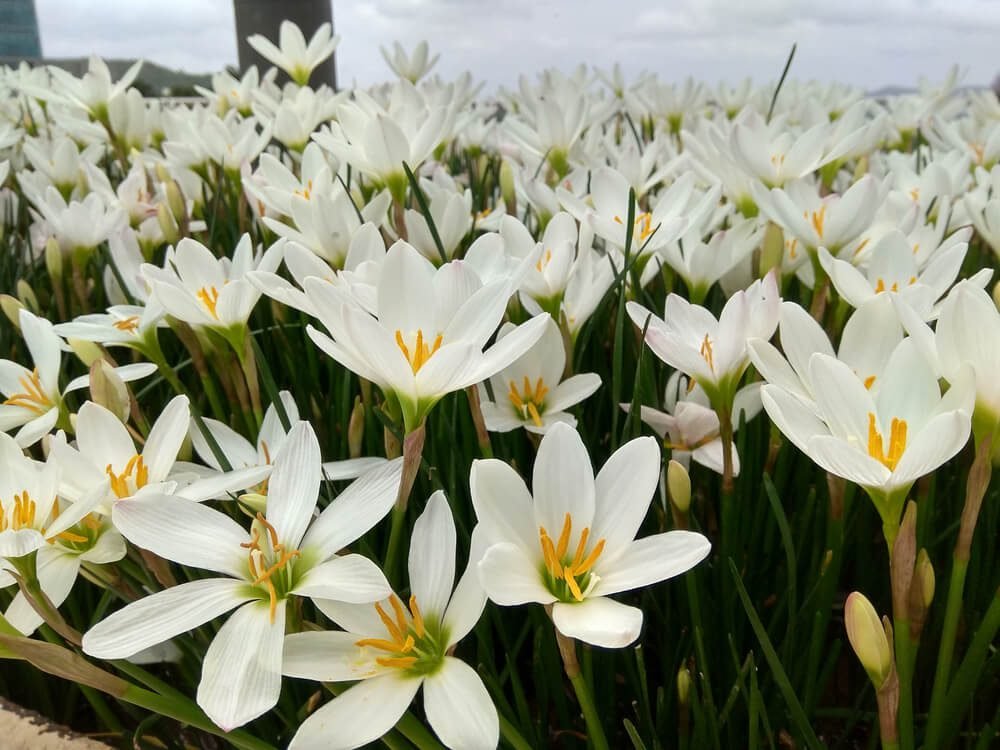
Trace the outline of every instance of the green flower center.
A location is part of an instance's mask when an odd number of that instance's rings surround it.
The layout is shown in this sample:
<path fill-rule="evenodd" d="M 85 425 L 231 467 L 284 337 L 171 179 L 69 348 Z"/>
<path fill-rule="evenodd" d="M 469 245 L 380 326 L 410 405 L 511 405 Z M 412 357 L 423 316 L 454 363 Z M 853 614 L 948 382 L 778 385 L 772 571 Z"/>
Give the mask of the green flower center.
<path fill-rule="evenodd" d="M 443 662 L 447 646 L 447 633 L 437 620 L 425 620 L 417 604 L 416 597 L 410 596 L 408 609 L 396 594 L 392 594 L 388 601 L 392 611 L 391 615 L 379 602 L 374 605 L 379 617 L 385 626 L 387 638 L 364 638 L 354 644 L 361 649 L 373 649 L 385 655 L 375 657 L 375 662 L 381 666 L 399 669 L 414 676 L 426 676 L 438 670 Z"/>
<path fill-rule="evenodd" d="M 543 554 L 544 564 L 542 571 L 543 578 L 549 591 L 561 601 L 573 603 L 582 601 L 596 582 L 596 578 L 592 573 L 592 569 L 602 553 L 605 545 L 605 539 L 600 539 L 590 548 L 590 528 L 586 527 L 581 531 L 573 557 L 568 556 L 572 527 L 571 515 L 567 512 L 558 541 L 554 542 L 543 526 L 538 527 Z"/>

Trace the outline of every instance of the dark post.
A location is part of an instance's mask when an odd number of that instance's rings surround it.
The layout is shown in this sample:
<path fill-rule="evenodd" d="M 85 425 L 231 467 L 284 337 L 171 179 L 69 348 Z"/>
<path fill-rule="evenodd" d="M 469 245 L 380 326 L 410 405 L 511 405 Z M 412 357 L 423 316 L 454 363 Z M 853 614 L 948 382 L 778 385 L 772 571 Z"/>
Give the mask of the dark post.
<path fill-rule="evenodd" d="M 245 40 L 253 34 L 261 34 L 278 45 L 280 23 L 286 19 L 294 22 L 300 27 L 307 42 L 322 23 L 333 21 L 332 0 L 285 0 L 279 3 L 273 0 L 233 0 L 235 16 L 240 71 L 244 71 L 251 65 L 257 65 L 262 72 L 271 66 Z M 334 55 L 314 70 L 310 82 L 315 88 L 324 83 L 336 89 L 336 67 Z M 279 80 L 288 80 L 282 73 Z"/>

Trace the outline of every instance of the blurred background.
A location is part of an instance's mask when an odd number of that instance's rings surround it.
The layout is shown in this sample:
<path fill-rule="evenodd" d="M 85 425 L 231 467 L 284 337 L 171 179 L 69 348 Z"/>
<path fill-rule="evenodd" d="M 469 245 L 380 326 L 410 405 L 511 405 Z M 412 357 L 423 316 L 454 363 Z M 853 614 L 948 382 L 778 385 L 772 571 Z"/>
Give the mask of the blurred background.
<path fill-rule="evenodd" d="M 941 80 L 952 63 L 961 65 L 963 86 L 989 86 L 997 71 L 1000 4 L 991 0 L 839 0 L 835 3 L 794 0 L 615 0 L 353 0 L 347 3 L 324 0 L 187 0 L 0 0 L 0 64 L 43 59 L 71 68 L 92 53 L 122 62 L 142 58 L 153 64 L 143 68 L 142 83 L 152 89 L 208 82 L 207 74 L 226 68 L 246 67 L 251 61 L 237 41 L 255 31 L 275 40 L 281 17 L 297 20 L 308 37 L 317 24 L 331 18 L 343 40 L 336 53 L 336 75 L 341 86 L 373 84 L 390 76 L 378 48 L 398 39 L 408 48 L 423 38 L 442 56 L 436 72 L 448 79 L 468 70 L 491 87 L 516 85 L 518 76 L 553 66 L 567 71 L 582 62 L 605 68 L 617 62 L 630 79 L 643 70 L 655 71 L 662 80 L 680 80 L 690 75 L 707 82 L 751 78 L 760 83 L 777 77 L 793 41 L 799 44 L 792 75 L 798 78 L 852 83 L 873 91 L 912 87 L 920 76 Z M 333 64 L 321 80 L 334 82 Z"/>

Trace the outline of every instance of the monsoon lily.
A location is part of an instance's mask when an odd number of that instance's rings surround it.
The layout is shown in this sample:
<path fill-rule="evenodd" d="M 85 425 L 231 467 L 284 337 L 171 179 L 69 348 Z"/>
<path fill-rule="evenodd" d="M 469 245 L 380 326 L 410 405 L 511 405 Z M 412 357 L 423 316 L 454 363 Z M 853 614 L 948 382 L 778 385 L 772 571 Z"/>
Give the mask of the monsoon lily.
<path fill-rule="evenodd" d="M 576 419 L 566 409 L 584 400 L 600 387 L 601 379 L 596 373 L 577 374 L 563 380 L 566 356 L 565 349 L 559 329 L 548 315 L 543 315 L 547 320 L 544 335 L 520 358 L 489 379 L 495 400 L 490 400 L 485 388 L 481 387 L 482 411 L 487 428 L 492 431 L 505 432 L 523 427 L 529 432 L 544 434 L 555 422 L 563 422 L 575 427 Z M 498 342 L 516 328 L 508 322 L 500 330 Z"/>
<path fill-rule="evenodd" d="M 418 428 L 432 407 L 447 393 L 469 387 L 497 373 L 529 349 L 544 334 L 545 320 L 539 317 L 522 324 L 484 351 L 484 347 L 499 325 L 513 289 L 509 281 L 502 279 L 483 285 L 476 273 L 461 261 L 452 261 L 437 268 L 406 242 L 397 242 L 388 252 L 382 265 L 373 309 L 365 309 L 357 299 L 319 278 L 304 279 L 308 299 L 330 336 L 310 326 L 307 333 L 321 349 L 351 371 L 379 386 L 393 405 L 398 406 L 407 434 Z"/>
<path fill-rule="evenodd" d="M 34 361 L 34 368 L 30 370 L 20 364 L 7 360 L 0 360 L 0 391 L 6 398 L 0 405 L 0 430 L 9 431 L 19 427 L 14 439 L 23 447 L 30 447 L 54 428 L 64 410 L 63 395 L 87 387 L 90 374 L 71 380 L 63 390 L 59 386 L 59 376 L 62 369 L 63 344 L 50 322 L 22 309 L 19 314 L 20 329 Z M 155 364 L 142 363 L 114 368 L 117 374 L 125 383 L 155 373 Z"/>
<path fill-rule="evenodd" d="M 120 532 L 135 544 L 173 562 L 222 574 L 177 585 L 136 601 L 97 624 L 84 635 L 83 648 L 88 654 L 103 659 L 125 658 L 235 610 L 216 635 L 206 653 L 196 700 L 212 720 L 228 731 L 270 710 L 277 702 L 281 686 L 282 652 L 287 604 L 291 595 L 359 603 L 376 602 L 391 593 L 385 577 L 374 563 L 358 554 L 336 554 L 374 526 L 391 509 L 400 480 L 400 461 L 389 463 L 354 482 L 314 520 L 321 475 L 319 445 L 310 425 L 302 421 L 292 428 L 276 458 L 268 486 L 266 513 L 259 513 L 248 531 L 225 514 L 186 499 L 151 493 L 114 505 L 113 520 Z"/>
<path fill-rule="evenodd" d="M 477 623 L 486 600 L 474 566 L 478 559 L 478 533 L 474 533 L 470 565 L 455 586 L 456 529 L 445 494 L 436 491 L 414 525 L 409 554 L 410 597 L 405 601 L 394 593 L 372 606 L 319 600 L 316 605 L 344 631 L 310 632 L 288 635 L 285 640 L 283 670 L 286 675 L 326 682 L 359 681 L 304 720 L 289 747 L 295 749 L 349 750 L 377 740 L 396 724 L 413 700 L 418 690 L 423 686 L 425 715 L 442 742 L 449 748 L 495 748 L 499 740 L 498 714 L 482 681 L 473 668 L 451 654 L 453 648 Z"/>
<path fill-rule="evenodd" d="M 770 418 L 787 438 L 824 470 L 860 485 L 872 499 L 880 515 L 887 543 L 892 549 L 906 496 L 916 479 L 930 473 L 957 454 L 968 440 L 975 393 L 972 371 L 968 368 L 955 378 L 947 392 L 942 395 L 935 371 L 912 339 L 903 339 L 893 352 L 881 376 L 881 385 L 875 394 L 870 391 L 863 378 L 846 363 L 826 353 L 814 353 L 807 363 L 815 409 L 783 386 L 772 383 L 761 387 L 761 400 Z"/>
<path fill-rule="evenodd" d="M 562 423 L 554 425 L 542 439 L 534 467 L 532 493 L 512 466 L 495 459 L 474 461 L 470 478 L 472 498 L 486 552 L 478 566 L 481 581 L 490 599 L 503 606 L 535 602 L 550 606 L 554 625 L 564 636 L 602 647 L 624 647 L 637 639 L 643 620 L 643 611 L 608 598 L 613 594 L 647 586 L 687 571 L 707 555 L 711 546 L 703 535 L 685 531 L 671 531 L 635 540 L 635 536 L 647 512 L 660 477 L 661 455 L 657 440 L 648 436 L 631 440 L 614 453 L 595 478 L 587 451 L 577 431 Z"/>
<path fill-rule="evenodd" d="M 264 58 L 287 73 L 294 82 L 301 86 L 307 85 L 313 70 L 333 54 L 341 38 L 332 34 L 331 23 L 322 23 L 307 44 L 300 28 L 293 22 L 286 20 L 280 26 L 279 47 L 258 33 L 248 37 L 247 42 Z"/>

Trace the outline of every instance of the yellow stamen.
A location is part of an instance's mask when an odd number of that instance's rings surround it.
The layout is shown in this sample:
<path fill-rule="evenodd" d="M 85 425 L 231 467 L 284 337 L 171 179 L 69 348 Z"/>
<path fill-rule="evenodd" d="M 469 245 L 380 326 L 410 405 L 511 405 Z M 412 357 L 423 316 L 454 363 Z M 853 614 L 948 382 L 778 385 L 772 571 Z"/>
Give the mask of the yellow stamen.
<path fill-rule="evenodd" d="M 124 470 L 119 474 L 115 473 L 110 462 L 106 467 L 106 472 L 109 478 L 110 486 L 112 490 L 119 499 L 131 496 L 136 491 L 148 483 L 148 470 L 141 455 L 134 455 L 127 463 Z M 133 491 L 129 486 L 129 479 L 134 478 L 135 487 Z"/>
<path fill-rule="evenodd" d="M 804 212 L 804 216 L 809 220 L 820 239 L 823 239 L 825 219 L 826 204 L 824 203 L 820 208 L 820 210 L 811 212 L 808 211 Z"/>
<path fill-rule="evenodd" d="M 27 490 L 14 494 L 14 506 L 10 513 L 9 522 L 5 514 L 0 513 L 0 531 L 9 529 L 16 531 L 34 526 L 36 511 L 36 503 L 29 495 Z"/>
<path fill-rule="evenodd" d="M 198 290 L 196 297 L 204 304 L 211 316 L 217 320 L 219 320 L 216 309 L 219 297 L 219 290 L 214 286 L 210 287 L 203 287 Z"/>
<path fill-rule="evenodd" d="M 394 593 L 389 600 L 395 619 L 378 602 L 374 605 L 379 617 L 386 629 L 389 638 L 363 638 L 354 643 L 359 648 L 372 648 L 386 652 L 390 656 L 376 657 L 375 662 L 381 666 L 405 669 L 413 667 L 419 661 L 419 656 L 409 656 L 416 648 L 418 639 L 424 638 L 426 634 L 426 626 L 414 595 L 409 598 L 409 619 L 405 605 Z M 412 618 L 412 632 L 408 623 Z"/>
<path fill-rule="evenodd" d="M 423 618 L 414 595 L 411 595 L 409 602 L 409 608 L 412 615 L 414 627 L 418 638 L 423 638 L 426 632 Z"/>
<path fill-rule="evenodd" d="M 876 375 L 871 375 L 865 378 L 863 382 L 866 389 L 870 390 L 872 386 L 876 380 Z"/>
<path fill-rule="evenodd" d="M 522 420 L 530 418 L 536 427 L 541 427 L 543 423 L 541 415 L 544 411 L 545 404 L 544 400 L 549 390 L 545 384 L 543 378 L 539 377 L 533 387 L 528 376 L 524 376 L 523 387 L 519 390 L 517 385 L 513 380 L 509 382 L 508 398 Z"/>
<path fill-rule="evenodd" d="M 543 258 L 540 258 L 536 265 L 536 269 L 538 272 L 542 272 L 544 267 L 546 267 L 551 261 L 552 255 L 551 250 L 546 250 Z"/>
<path fill-rule="evenodd" d="M 30 375 L 22 376 L 18 381 L 24 391 L 13 395 L 4 401 L 3 404 L 17 406 L 28 409 L 40 415 L 49 411 L 53 406 L 52 401 L 43 390 L 37 368 L 35 368 Z"/>
<path fill-rule="evenodd" d="M 406 344 L 401 331 L 397 330 L 395 334 L 395 338 L 397 345 L 410 365 L 413 373 L 416 374 L 430 358 L 442 346 L 443 335 L 438 333 L 431 346 L 425 342 L 422 329 L 418 329 L 415 344 L 412 352 Z"/>
<path fill-rule="evenodd" d="M 714 372 L 714 365 L 712 345 L 709 335 L 706 333 L 699 350 L 701 355 L 705 360 L 712 372 Z"/>
<path fill-rule="evenodd" d="M 306 187 L 302 190 L 296 190 L 295 194 L 300 196 L 308 200 L 310 199 L 313 187 L 313 182 L 311 179 L 307 181 Z"/>
<path fill-rule="evenodd" d="M 417 657 L 397 657 L 393 658 L 389 657 L 377 657 L 376 661 L 379 665 L 392 668 L 406 669 L 411 667 L 418 661 Z"/>
<path fill-rule="evenodd" d="M 270 621 L 274 624 L 279 597 L 277 589 L 272 579 L 274 575 L 285 568 L 291 561 L 300 556 L 300 550 L 287 550 L 279 541 L 276 530 L 272 524 L 268 522 L 262 513 L 258 512 L 252 529 L 250 542 L 241 543 L 241 547 L 248 549 L 248 568 L 252 584 L 256 586 L 262 585 L 266 587 L 269 599 Z M 261 547 L 262 537 L 262 528 L 266 531 L 270 549 L 267 554 Z M 273 561 L 269 566 L 268 562 L 269 556 Z"/>
<path fill-rule="evenodd" d="M 893 417 L 890 426 L 889 445 L 888 454 L 885 453 L 883 439 L 877 428 L 875 413 L 868 412 L 868 454 L 887 467 L 890 471 L 894 471 L 906 447 L 907 435 L 907 421 Z"/>
<path fill-rule="evenodd" d="M 557 545 L 554 543 L 544 527 L 539 526 L 539 535 L 545 567 L 554 582 L 564 581 L 573 599 L 581 602 L 585 597 L 586 591 L 580 587 L 580 579 L 592 569 L 602 553 L 605 546 L 605 539 L 599 539 L 588 554 L 587 549 L 590 538 L 590 528 L 586 527 L 581 531 L 572 559 L 567 562 L 566 557 L 572 535 L 572 516 L 567 512 Z"/>
<path fill-rule="evenodd" d="M 126 332 L 133 333 L 138 329 L 139 323 L 139 316 L 131 316 L 115 322 L 112 325 L 117 329 Z"/>

